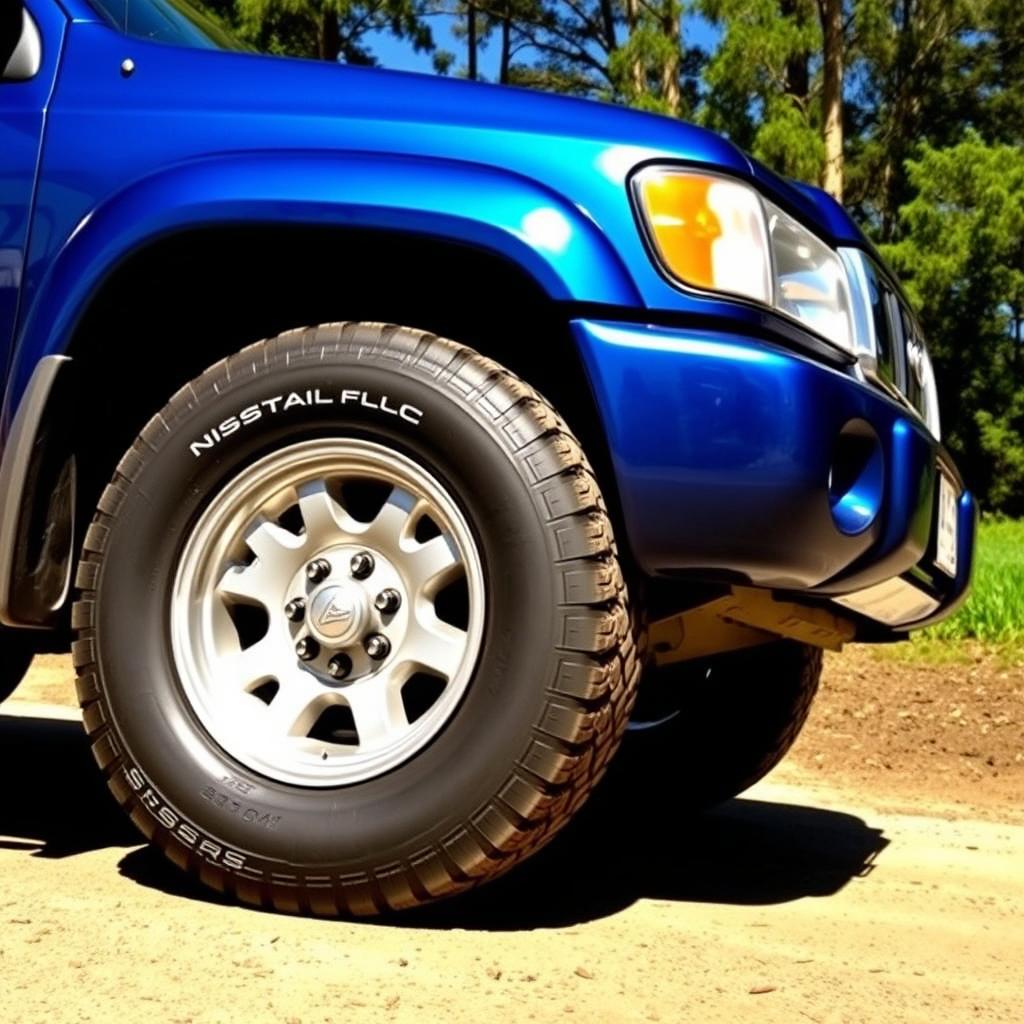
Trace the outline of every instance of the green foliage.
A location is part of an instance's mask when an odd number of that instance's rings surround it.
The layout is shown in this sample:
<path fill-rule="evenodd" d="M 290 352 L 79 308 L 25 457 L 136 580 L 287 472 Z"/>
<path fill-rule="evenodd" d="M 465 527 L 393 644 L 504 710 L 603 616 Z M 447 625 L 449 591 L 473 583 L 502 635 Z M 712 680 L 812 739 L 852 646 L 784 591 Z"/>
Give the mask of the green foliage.
<path fill-rule="evenodd" d="M 896 237 L 898 209 L 914 196 L 906 165 L 924 143 L 940 148 L 959 142 L 965 127 L 975 119 L 984 93 L 993 88 L 1002 92 L 1006 86 L 980 71 L 980 53 L 991 40 L 988 12 L 993 0 L 854 0 L 850 68 L 858 87 L 847 94 L 847 118 L 858 128 L 846 151 L 850 186 L 846 201 L 858 209 L 879 240 L 887 243 Z"/>
<path fill-rule="evenodd" d="M 935 360 L 949 444 L 965 456 L 972 485 L 982 492 L 988 509 L 1024 515 L 1024 199 L 1024 149 L 1018 146 L 987 144 L 972 131 L 963 142 L 945 149 L 923 148 L 919 159 L 907 162 L 908 179 L 916 196 L 899 211 L 900 242 L 884 247 L 885 254 L 903 279 L 908 292 L 920 312 Z"/>
<path fill-rule="evenodd" d="M 337 60 L 358 64 L 375 64 L 375 59 L 365 42 L 366 35 L 383 30 L 408 40 L 416 51 L 433 49 L 433 38 L 425 20 L 425 0 L 206 0 L 204 5 L 231 23 L 239 36 L 264 52 Z"/>
<path fill-rule="evenodd" d="M 985 519 L 980 524 L 972 593 L 964 607 L 951 618 L 926 632 L 926 637 L 944 640 L 976 639 L 983 642 L 1017 646 L 1024 645 L 1024 521 Z"/>
<path fill-rule="evenodd" d="M 723 30 L 720 46 L 708 57 L 704 72 L 707 92 L 702 110 L 702 123 L 723 133 L 781 173 L 817 183 L 823 163 L 819 99 L 821 83 L 814 81 L 810 57 L 822 49 L 822 33 L 815 0 L 700 0 L 701 12 Z"/>

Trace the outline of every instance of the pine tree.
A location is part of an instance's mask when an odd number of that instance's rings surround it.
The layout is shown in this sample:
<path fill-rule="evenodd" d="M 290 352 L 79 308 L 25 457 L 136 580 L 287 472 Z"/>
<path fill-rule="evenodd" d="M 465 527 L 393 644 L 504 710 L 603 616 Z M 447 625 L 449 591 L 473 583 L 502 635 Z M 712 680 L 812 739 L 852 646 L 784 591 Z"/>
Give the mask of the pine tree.
<path fill-rule="evenodd" d="M 821 179 L 826 156 L 822 135 L 820 61 L 822 34 L 817 0 L 701 0 L 700 10 L 723 31 L 720 44 L 708 60 L 704 73 L 707 90 L 701 120 L 713 129 L 729 135 L 735 142 L 783 174 L 814 182 Z"/>

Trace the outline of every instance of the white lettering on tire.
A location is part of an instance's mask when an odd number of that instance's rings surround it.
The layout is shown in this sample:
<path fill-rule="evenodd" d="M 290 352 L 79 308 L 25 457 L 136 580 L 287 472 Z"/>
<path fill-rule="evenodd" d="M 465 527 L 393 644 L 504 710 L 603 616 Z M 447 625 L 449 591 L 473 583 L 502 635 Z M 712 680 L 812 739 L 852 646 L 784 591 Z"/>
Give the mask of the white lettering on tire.
<path fill-rule="evenodd" d="M 275 396 L 245 407 L 237 414 L 229 416 L 216 426 L 205 432 L 202 438 L 191 443 L 189 448 L 194 457 L 199 458 L 205 452 L 213 449 L 225 439 L 242 429 L 258 422 L 266 416 L 274 415 L 295 408 L 306 408 L 318 406 L 355 405 L 368 410 L 401 419 L 413 426 L 419 426 L 424 414 L 422 410 L 408 403 L 401 403 L 382 393 L 378 394 L 356 389 L 344 389 L 337 398 L 324 394 L 319 387 Z"/>

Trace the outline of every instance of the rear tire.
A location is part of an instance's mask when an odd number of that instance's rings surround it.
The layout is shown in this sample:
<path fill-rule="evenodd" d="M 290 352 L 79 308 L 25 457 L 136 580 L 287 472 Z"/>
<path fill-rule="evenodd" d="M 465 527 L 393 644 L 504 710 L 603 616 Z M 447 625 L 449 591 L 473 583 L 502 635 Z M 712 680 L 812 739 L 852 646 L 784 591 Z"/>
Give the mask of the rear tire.
<path fill-rule="evenodd" d="M 657 800 L 664 800 L 666 789 L 671 792 L 674 806 L 696 809 L 712 806 L 743 792 L 770 772 L 789 751 L 805 723 L 819 684 L 822 668 L 822 650 L 791 641 L 781 641 L 701 660 L 647 669 L 641 681 L 636 712 L 613 770 L 626 791 L 650 792 L 653 780 L 662 780 L 657 787 Z"/>
<path fill-rule="evenodd" d="M 226 359 L 180 391 L 143 431 L 104 493 L 84 544 L 74 616 L 78 690 L 94 752 L 116 797 L 143 833 L 185 871 L 247 903 L 294 912 L 368 914 L 420 904 L 483 883 L 539 849 L 570 819 L 601 776 L 628 722 L 638 671 L 625 594 L 607 513 L 592 472 L 574 436 L 538 394 L 501 367 L 464 347 L 415 330 L 371 324 L 338 324 L 284 334 Z M 396 685 L 406 636 L 396 623 L 430 596 L 406 594 L 397 613 L 385 612 L 358 588 L 391 572 L 389 586 L 402 587 L 404 550 L 420 550 L 419 525 L 403 519 L 401 544 L 375 549 L 364 538 L 425 500 L 411 483 L 395 484 L 359 526 L 349 480 L 316 480 L 330 497 L 331 517 L 308 519 L 303 501 L 314 485 L 292 481 L 243 515 L 230 502 L 234 493 L 248 494 L 278 458 L 301 468 L 307 447 L 314 452 L 388 453 L 379 464 L 431 491 L 448 549 L 463 559 L 468 580 L 476 549 L 487 588 L 482 638 L 457 704 L 424 742 L 388 747 L 389 737 L 417 727 L 407 705 L 364 724 L 357 695 Z M 260 582 L 245 606 L 262 608 L 259 645 L 273 639 L 274 674 L 259 661 L 250 686 L 234 691 L 247 648 L 228 592 L 244 591 Z M 177 599 L 205 574 L 217 582 L 212 597 L 187 600 L 205 610 L 181 632 Z M 211 516 L 227 525 L 207 545 L 228 561 L 208 571 L 202 555 L 191 556 Z M 370 551 L 376 570 L 348 569 L 352 537 Z M 335 634 L 349 644 L 340 676 L 330 678 L 328 659 Z M 329 582 L 308 583 L 304 568 L 331 551 Z M 323 687 L 297 717 L 288 708 L 299 685 Z M 367 636 L 393 628 L 391 653 L 368 655 Z M 278 591 L 271 574 L 292 549 L 303 552 Z M 324 523 L 341 531 L 334 548 L 316 550 Z M 303 629 L 317 633 L 316 651 L 296 656 Z M 471 633 L 477 601 L 469 584 L 465 632 Z M 272 733 L 281 695 L 287 730 Z M 307 610 L 280 608 L 299 591 Z M 444 694 L 462 668 L 440 676 Z M 446 526 L 463 516 L 469 531 Z M 183 655 L 180 636 L 193 640 Z"/>
<path fill-rule="evenodd" d="M 7 629 L 0 627 L 0 703 L 12 695 L 27 673 L 35 655 L 35 646 L 30 635 L 24 631 Z"/>

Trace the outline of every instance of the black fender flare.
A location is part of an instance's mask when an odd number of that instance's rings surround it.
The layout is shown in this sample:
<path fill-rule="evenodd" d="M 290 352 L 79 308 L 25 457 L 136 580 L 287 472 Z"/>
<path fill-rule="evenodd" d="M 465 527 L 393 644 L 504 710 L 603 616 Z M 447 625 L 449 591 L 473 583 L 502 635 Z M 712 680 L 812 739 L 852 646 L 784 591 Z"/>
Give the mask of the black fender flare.
<path fill-rule="evenodd" d="M 39 360 L 13 418 L 0 461 L 0 625 L 37 629 L 55 626 L 70 589 L 73 558 L 76 496 L 76 466 L 71 444 L 62 442 L 65 427 L 61 417 L 54 415 L 54 404 L 69 385 L 71 358 L 53 354 Z"/>

